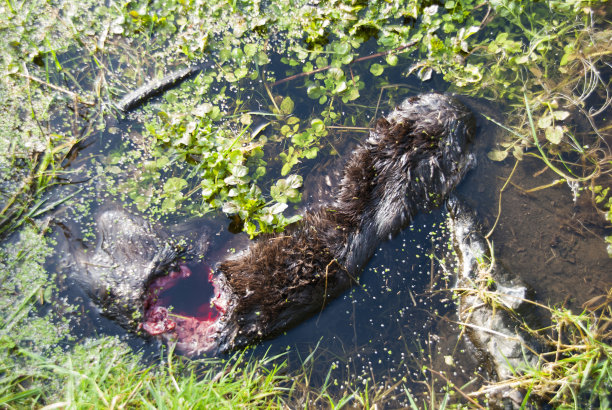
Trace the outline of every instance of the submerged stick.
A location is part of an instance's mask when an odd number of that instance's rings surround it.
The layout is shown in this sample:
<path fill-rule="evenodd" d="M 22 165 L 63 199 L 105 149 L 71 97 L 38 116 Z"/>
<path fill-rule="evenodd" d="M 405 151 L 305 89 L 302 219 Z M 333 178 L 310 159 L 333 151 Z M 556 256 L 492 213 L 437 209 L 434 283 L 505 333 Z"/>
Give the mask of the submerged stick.
<path fill-rule="evenodd" d="M 385 56 L 391 54 L 397 54 L 408 48 L 413 46 L 419 42 L 415 40 L 412 40 L 406 44 L 401 46 L 394 49 L 381 52 L 366 56 L 363 56 L 355 59 L 349 64 L 352 64 L 376 58 Z M 307 72 L 304 72 L 293 75 L 277 81 L 272 84 L 272 86 L 276 86 L 293 80 L 302 77 L 307 76 L 330 69 L 333 65 L 327 65 L 327 66 L 318 68 Z"/>
<path fill-rule="evenodd" d="M 188 78 L 198 73 L 207 67 L 208 67 L 208 63 L 202 63 L 173 72 L 160 79 L 155 79 L 143 85 L 137 89 L 125 95 L 116 105 L 117 108 L 124 113 L 126 113 L 141 105 L 151 98 L 174 86 Z"/>

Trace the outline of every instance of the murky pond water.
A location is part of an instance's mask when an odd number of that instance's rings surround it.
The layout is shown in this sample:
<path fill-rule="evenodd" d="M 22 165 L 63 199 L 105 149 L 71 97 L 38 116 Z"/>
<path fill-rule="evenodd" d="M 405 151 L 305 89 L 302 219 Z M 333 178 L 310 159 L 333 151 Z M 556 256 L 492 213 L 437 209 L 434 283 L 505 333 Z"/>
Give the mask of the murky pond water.
<path fill-rule="evenodd" d="M 549 399 L 560 390 L 564 406 L 582 401 L 592 407 L 610 397 L 609 321 L 612 286 L 612 180 L 610 156 L 612 144 L 610 6 L 604 1 L 317 1 L 233 1 L 131 0 L 121 3 L 71 0 L 10 2 L 0 7 L 0 31 L 7 39 L 0 47 L 0 146 L 9 153 L 0 157 L 0 238 L 4 239 L 0 310 L 7 319 L 0 338 L 7 369 L 21 366 L 21 345 L 60 363 L 98 336 L 117 335 L 156 367 L 177 337 L 176 354 L 195 355 L 264 338 L 246 352 L 256 358 L 278 356 L 303 387 L 308 401 L 316 392 L 338 398 L 357 391 L 353 405 L 414 408 L 412 397 L 434 409 L 441 398 L 461 401 L 488 382 L 504 377 L 499 364 L 526 358 L 524 347 L 544 350 L 542 368 L 577 358 L 568 376 L 555 373 L 544 390 L 525 381 L 533 400 Z M 432 183 L 443 185 L 463 171 L 462 143 L 452 145 L 460 155 L 444 166 L 410 153 L 442 148 L 427 131 L 405 146 L 389 139 L 379 158 L 359 150 L 362 168 L 351 162 L 354 179 L 384 181 L 384 185 L 354 183 L 342 203 L 350 212 L 324 206 L 339 198 L 344 166 L 375 126 L 406 98 L 433 91 L 456 91 L 483 99 L 458 96 L 477 115 L 478 129 L 473 149 L 476 164 L 453 192 L 450 206 L 418 214 L 399 234 L 390 220 L 402 220 L 408 207 L 391 209 L 403 199 L 419 197 L 428 205 L 441 199 L 423 181 L 445 171 Z M 53 406 L 63 386 L 46 386 L 48 367 L 29 357 L 41 374 L 13 380 L 15 397 Z M 570 316 L 582 312 L 607 351 L 601 357 L 583 359 L 583 330 L 564 323 L 554 327 L 555 313 Z M 308 227 L 256 239 L 270 245 L 257 255 L 266 271 L 259 276 L 248 257 L 258 252 L 247 234 L 285 224 L 307 213 Z M 535 303 L 521 305 L 511 326 L 505 322 L 503 282 L 499 270 L 521 280 L 516 287 Z M 364 164 L 384 158 L 412 170 L 393 182 L 382 169 Z M 465 225 L 485 233 L 497 266 L 489 264 L 484 237 L 469 238 Z M 464 113 L 453 132 L 461 142 L 472 126 Z M 557 390 L 558 379 L 580 378 L 579 387 Z M 529 340 L 516 325 L 522 320 L 541 337 Z M 164 91 L 139 88 L 165 76 Z M 235 254 L 242 255 L 238 276 L 227 267 Z M 277 273 L 277 287 L 248 277 L 270 276 Z M 465 246 L 477 243 L 485 252 L 466 256 Z M 478 315 L 498 320 L 499 325 L 471 319 Z M 358 256 L 375 249 L 365 267 Z M 141 381 L 126 400 L 139 399 Z M 519 407 L 523 397 L 508 390 L 514 403 Z M 37 335 L 43 322 L 52 335 Z M 385 194 L 415 188 L 406 196 Z M 478 340 L 478 332 L 498 335 Z M 486 405 L 482 390 L 473 396 Z M 359 206 L 367 196 L 370 210 Z M 37 393 L 37 376 L 45 386 Z M 454 287 L 469 288 L 460 296 Z"/>
<path fill-rule="evenodd" d="M 405 396 L 396 402 L 404 388 L 417 392 L 431 390 L 432 373 L 423 370 L 423 365 L 444 372 L 459 386 L 472 381 L 477 388 L 483 371 L 458 326 L 451 289 L 454 283 L 452 256 L 445 224 L 446 210 L 439 209 L 429 214 L 418 215 L 409 228 L 380 246 L 360 277 L 358 285 L 336 300 L 329 301 L 320 312 L 279 336 L 261 343 L 253 349 L 257 355 L 287 352 L 290 364 L 297 369 L 313 350 L 316 358 L 311 379 L 313 385 L 331 383 L 332 389 L 349 390 L 377 384 L 386 388 L 390 405 L 408 405 Z M 513 179 L 515 185 L 505 191 L 501 200 L 501 216 L 492 237 L 496 258 L 532 287 L 538 301 L 577 309 L 591 297 L 606 293 L 612 283 L 612 263 L 606 253 L 600 231 L 588 203 L 572 202 L 565 184 L 526 195 L 520 190 L 549 183 L 554 176 L 535 159 L 526 159 Z M 75 332 L 82 336 L 105 333 L 124 334 L 135 346 L 155 353 L 159 347 L 157 341 L 131 335 L 112 322 L 100 316 L 72 277 L 75 267 L 67 254 L 82 241 L 95 246 L 96 228 L 92 219 L 97 207 L 113 203 L 135 212 L 129 200 L 120 195 L 108 197 L 108 181 L 96 173 L 96 164 L 105 163 L 122 147 L 129 146 L 123 152 L 137 151 L 141 127 L 137 112 L 120 121 L 109 119 L 107 128 L 87 139 L 90 144 L 78 152 L 69 169 L 86 182 L 84 190 L 78 192 L 75 203 L 56 213 L 64 228 L 58 235 L 58 250 L 66 255 L 54 268 L 61 272 L 67 294 L 82 307 L 83 315 Z M 212 314 L 198 311 L 212 296 L 213 289 L 208 282 L 208 268 L 223 260 L 230 251 L 248 246 L 247 236 L 229 234 L 229 221 L 221 216 L 186 221 L 171 216 L 160 220 L 163 225 L 192 240 L 204 231 L 211 242 L 200 260 L 186 261 L 193 274 L 191 278 L 160 296 L 175 307 L 174 315 Z M 486 231 L 493 225 L 497 215 L 499 200 L 498 194 L 512 168 L 512 164 L 491 162 L 485 155 L 499 129 L 481 117 L 476 152 L 478 163 L 455 193 L 477 211 Z M 343 159 L 330 161 L 322 154 L 319 160 L 306 163 L 306 198 L 310 206 L 316 205 L 322 175 L 336 175 Z M 344 157 L 364 134 L 357 133 L 347 140 L 344 134 L 336 143 Z M 495 116 L 500 114 L 472 100 L 473 109 Z M 80 184 L 53 192 L 56 197 L 80 189 Z M 115 172 L 118 181 L 125 171 L 119 158 Z M 414 83 L 410 94 L 419 93 Z"/>
<path fill-rule="evenodd" d="M 425 366 L 445 374 L 458 386 L 470 383 L 477 389 L 485 374 L 457 321 L 456 304 L 451 291 L 454 284 L 454 261 L 445 222 L 447 211 L 443 208 L 416 217 L 410 226 L 395 237 L 380 245 L 353 288 L 337 299 L 327 301 L 320 311 L 291 329 L 252 348 L 255 355 L 286 353 L 291 369 L 300 369 L 313 351 L 311 385 L 344 391 L 376 385 L 383 387 L 389 406 L 409 406 L 403 391 L 427 392 L 443 386 L 432 386 L 433 375 Z M 495 163 L 485 156 L 503 130 L 480 115 L 476 146 L 477 165 L 457 188 L 456 195 L 476 211 L 486 233 L 495 225 L 491 238 L 496 259 L 531 287 L 536 301 L 546 304 L 561 305 L 578 312 L 588 299 L 607 293 L 612 285 L 612 261 L 607 255 L 603 238 L 607 233 L 585 194 L 573 201 L 569 186 L 562 184 L 528 193 L 528 189 L 549 184 L 558 177 L 538 159 L 525 156 L 501 197 L 499 193 L 513 169 L 513 159 Z M 139 203 L 128 188 L 147 179 L 149 185 L 189 173 L 188 158 L 177 160 L 161 174 L 147 174 L 139 165 L 150 160 L 143 123 L 152 113 L 163 110 L 166 96 L 161 96 L 123 116 L 92 117 L 84 128 L 73 133 L 84 138 L 65 162 L 69 184 L 52 189 L 46 198 L 49 203 L 74 194 L 71 200 L 54 211 L 54 235 L 57 240 L 57 252 L 49 266 L 50 273 L 56 273 L 63 292 L 79 309 L 74 315 L 74 333 L 78 339 L 103 334 L 121 334 L 137 349 L 144 349 L 154 358 L 161 348 L 158 339 L 135 336 L 101 315 L 79 283 L 77 267 L 71 255 L 84 245 L 94 251 L 98 233 L 95 221 L 96 211 L 112 205 L 136 214 Z M 178 212 L 160 216 L 158 212 L 148 217 L 186 242 L 200 246 L 201 241 L 207 242 L 198 258 L 191 256 L 184 262 L 191 272 L 189 279 L 158 295 L 164 303 L 175 307 L 171 314 L 210 318 L 216 313 L 207 307 L 214 291 L 208 280 L 209 269 L 250 244 L 246 234 L 233 234 L 237 225 L 219 212 L 196 218 L 185 218 Z M 385 104 L 387 94 L 368 82 L 361 93 L 370 89 L 368 118 L 357 118 L 355 126 L 333 128 L 316 160 L 303 160 L 294 170 L 304 176 L 304 202 L 291 210 L 296 214 L 334 197 L 344 159 L 368 135 L 364 128 L 372 125 L 374 118 L 384 116 L 402 98 L 433 90 L 444 91 L 449 87 L 435 74 L 428 83 L 402 75 L 403 67 L 386 67 L 392 88 L 403 90 L 392 104 Z M 243 95 L 230 85 L 227 94 L 247 101 L 242 111 L 253 113 L 253 124 L 267 124 L 268 90 L 256 81 L 245 81 L 244 87 L 251 89 Z M 277 86 L 278 96 L 301 94 L 293 114 L 303 120 L 322 110 L 316 99 L 309 99 L 290 82 Z M 280 176 L 281 163 L 276 156 L 286 148 L 282 141 L 265 153 L 270 165 L 267 185 Z M 502 108 L 483 101 L 465 99 L 474 112 L 503 120 Z M 83 67 L 75 72 L 88 88 L 96 81 Z M 69 72 L 73 54 L 68 53 L 57 60 Z M 546 313 L 533 308 L 534 321 L 546 322 Z M 54 118 L 56 129 L 68 128 L 66 118 Z M 277 55 L 270 71 L 285 72 Z M 273 138 L 271 130 L 263 127 L 260 135 Z M 354 64 L 350 75 L 360 75 L 360 65 Z M 61 79 L 51 77 L 48 81 L 61 83 Z M 197 191 L 192 201 L 200 201 Z M 332 150 L 340 155 L 327 155 Z"/>

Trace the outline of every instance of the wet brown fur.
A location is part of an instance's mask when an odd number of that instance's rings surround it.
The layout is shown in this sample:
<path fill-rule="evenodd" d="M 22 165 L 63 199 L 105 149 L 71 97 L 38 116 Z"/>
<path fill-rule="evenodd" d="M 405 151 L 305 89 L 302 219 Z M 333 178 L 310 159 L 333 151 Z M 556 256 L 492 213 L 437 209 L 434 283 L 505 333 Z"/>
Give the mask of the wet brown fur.
<path fill-rule="evenodd" d="M 404 103 L 410 108 L 404 111 L 399 109 L 387 118 L 380 118 L 367 142 L 355 150 L 345 165 L 343 178 L 335 202 L 307 212 L 302 221 L 290 227 L 285 233 L 261 238 L 246 251 L 220 264 L 218 270 L 226 291 L 233 293 L 232 301 L 224 322 L 225 335 L 220 336 L 221 349 L 244 345 L 260 338 L 280 332 L 320 309 L 330 300 L 348 288 L 370 257 L 378 243 L 407 225 L 418 210 L 431 208 L 440 204 L 428 196 L 428 185 L 436 186 L 435 179 L 441 179 L 439 196 L 445 197 L 467 170 L 455 164 L 465 160 L 465 147 L 474 133 L 474 120 L 468 110 L 450 97 L 433 94 L 423 97 L 430 106 L 423 112 L 411 108 L 413 103 L 418 109 L 421 96 Z M 381 207 L 390 208 L 389 215 L 380 215 Z M 437 98 L 440 102 L 440 112 L 436 111 Z M 444 144 L 457 144 L 456 148 Z"/>
<path fill-rule="evenodd" d="M 415 214 L 440 205 L 469 169 L 471 162 L 468 147 L 475 130 L 474 119 L 470 111 L 453 97 L 439 94 L 425 94 L 405 101 L 386 117 L 378 120 L 368 139 L 351 154 L 344 167 L 343 177 L 335 194 L 335 200 L 306 212 L 303 220 L 289 227 L 284 233 L 260 238 L 246 250 L 219 264 L 214 280 L 222 315 L 201 336 L 204 344 L 192 347 L 193 352 L 216 350 L 224 351 L 249 344 L 281 332 L 321 309 L 351 286 L 379 244 L 409 224 Z M 174 269 L 179 255 L 163 233 L 121 210 L 111 210 L 100 213 L 97 222 L 100 231 L 98 247 L 90 252 L 76 252 L 82 283 L 105 314 L 128 328 L 137 328 L 142 324 L 147 288 L 152 281 Z"/>

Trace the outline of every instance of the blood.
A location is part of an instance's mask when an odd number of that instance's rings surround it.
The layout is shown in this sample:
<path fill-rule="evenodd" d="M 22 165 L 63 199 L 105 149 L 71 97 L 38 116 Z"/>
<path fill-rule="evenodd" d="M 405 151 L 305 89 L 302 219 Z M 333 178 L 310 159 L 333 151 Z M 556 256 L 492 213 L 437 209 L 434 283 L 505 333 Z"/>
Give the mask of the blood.
<path fill-rule="evenodd" d="M 149 285 L 147 298 L 144 302 L 145 319 L 141 325 L 142 329 L 153 336 L 176 331 L 179 337 L 187 330 L 182 328 L 189 324 L 198 327 L 203 324 L 211 325 L 223 311 L 213 301 L 217 293 L 212 283 L 213 271 L 206 263 L 189 263 L 179 265 L 178 270 L 170 272 L 167 276 L 159 278 Z"/>
<path fill-rule="evenodd" d="M 188 268 L 191 274 L 178 281 L 171 286 L 159 290 L 158 297 L 161 305 L 168 307 L 171 311 L 170 316 L 177 315 L 192 317 L 201 320 L 214 320 L 220 315 L 211 305 L 211 301 L 215 295 L 214 288 L 212 284 L 209 280 L 211 269 L 205 263 L 191 263 L 186 265 L 181 265 L 182 269 Z"/>

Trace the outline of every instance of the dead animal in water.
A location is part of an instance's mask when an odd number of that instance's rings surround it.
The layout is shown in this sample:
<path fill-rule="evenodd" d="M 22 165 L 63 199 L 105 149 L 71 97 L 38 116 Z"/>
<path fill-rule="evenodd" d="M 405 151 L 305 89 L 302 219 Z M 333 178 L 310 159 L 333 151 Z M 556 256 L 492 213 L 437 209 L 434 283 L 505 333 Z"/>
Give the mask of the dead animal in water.
<path fill-rule="evenodd" d="M 462 179 L 473 162 L 469 147 L 475 132 L 475 120 L 469 109 L 452 96 L 430 93 L 407 99 L 387 116 L 378 120 L 366 141 L 352 153 L 345 166 L 336 199 L 307 212 L 301 221 L 289 227 L 281 234 L 261 237 L 245 250 L 222 262 L 209 277 L 215 296 L 201 300 L 201 309 L 194 315 L 177 314 L 170 310 L 163 292 L 190 276 L 191 272 L 177 261 L 178 253 L 170 246 L 163 231 L 145 224 L 123 211 L 107 211 L 98 215 L 99 244 L 95 251 L 76 253 L 81 267 L 81 281 L 104 313 L 126 327 L 177 342 L 177 347 L 186 354 L 227 351 L 278 334 L 320 310 L 330 301 L 349 288 L 371 257 L 380 242 L 387 240 L 409 224 L 417 212 L 430 210 L 444 203 L 447 196 Z"/>

